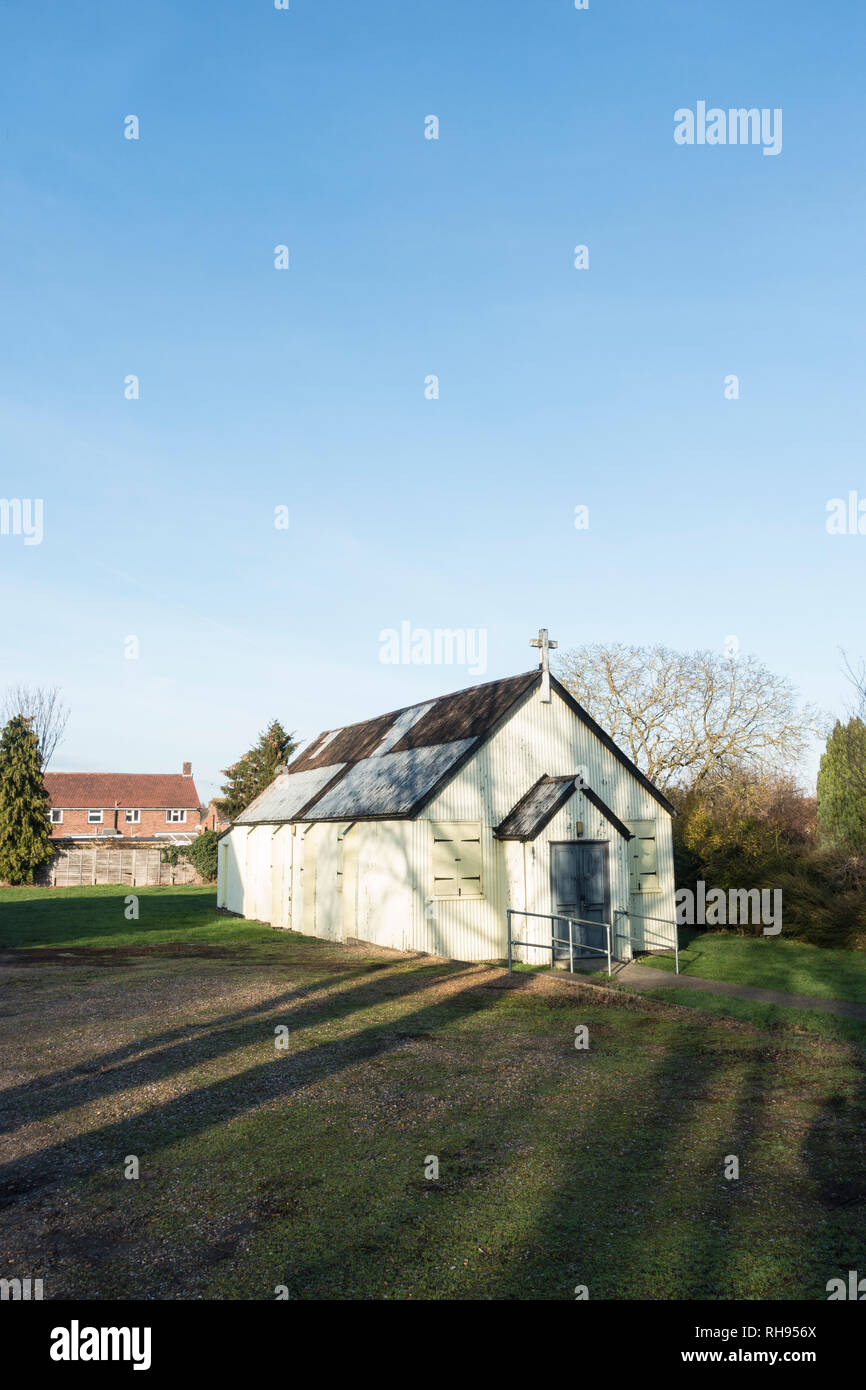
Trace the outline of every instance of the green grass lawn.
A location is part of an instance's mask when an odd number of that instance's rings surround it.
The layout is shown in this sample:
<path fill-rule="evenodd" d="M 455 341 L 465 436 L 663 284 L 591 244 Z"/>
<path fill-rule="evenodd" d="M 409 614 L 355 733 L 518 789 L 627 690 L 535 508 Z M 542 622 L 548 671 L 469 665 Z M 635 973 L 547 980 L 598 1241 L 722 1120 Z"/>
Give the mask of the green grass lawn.
<path fill-rule="evenodd" d="M 750 937 L 680 928 L 680 971 L 704 978 L 854 1002 L 866 1002 L 866 952 L 824 948 L 779 937 Z M 640 956 L 640 964 L 674 972 L 673 956 Z"/>
<path fill-rule="evenodd" d="M 0 1182 L 0 1261 L 5 1272 L 45 1278 L 45 1298 L 272 1298 L 280 1285 L 295 1299 L 573 1299 L 576 1284 L 586 1284 L 592 1299 L 826 1299 L 826 1281 L 862 1267 L 866 1242 L 866 1054 L 854 1039 L 776 1031 L 537 972 L 519 972 L 510 986 L 501 968 L 411 958 L 277 932 L 216 913 L 211 889 L 141 890 L 142 922 L 116 921 L 125 890 L 81 889 L 2 894 L 1 929 L 38 949 L 7 952 L 2 974 L 0 1126 L 5 1130 Z M 574 1048 L 575 1026 L 589 1027 L 589 1050 Z M 739 1180 L 724 1179 L 729 1154 L 740 1158 Z M 140 1178 L 123 1178 L 128 1155 L 139 1158 Z M 286 1048 L 275 1046 L 275 1028 L 286 1026 Z M 433 1155 L 439 1177 L 424 1176 Z"/>
<path fill-rule="evenodd" d="M 163 945 L 169 943 L 230 945 L 273 944 L 276 936 L 271 927 L 235 918 L 216 910 L 216 891 L 213 886 L 137 887 L 109 886 L 74 887 L 66 889 L 24 888 L 0 888 L 0 947 L 130 947 Z M 138 898 L 139 920 L 129 920 L 126 915 L 129 894 Z"/>
<path fill-rule="evenodd" d="M 672 987 L 642 992 L 643 996 L 701 1010 L 706 1013 L 752 1023 L 764 1030 L 783 1029 L 812 1032 L 853 1042 L 866 1048 L 866 1022 L 812 1009 L 803 1010 L 788 1006 L 713 994 L 681 987 Z"/>

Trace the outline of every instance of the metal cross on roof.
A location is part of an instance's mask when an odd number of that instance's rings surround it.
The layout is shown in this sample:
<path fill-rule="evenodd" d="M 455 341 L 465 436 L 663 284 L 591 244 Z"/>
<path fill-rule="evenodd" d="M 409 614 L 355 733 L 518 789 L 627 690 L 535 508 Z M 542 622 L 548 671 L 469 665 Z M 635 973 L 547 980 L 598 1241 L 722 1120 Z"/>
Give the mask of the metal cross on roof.
<path fill-rule="evenodd" d="M 542 673 L 542 682 L 540 698 L 543 702 L 550 702 L 550 684 L 549 651 L 558 647 L 558 643 L 549 639 L 547 629 L 539 628 L 537 639 L 531 639 L 530 645 L 540 649 L 539 656 L 539 663 Z"/>

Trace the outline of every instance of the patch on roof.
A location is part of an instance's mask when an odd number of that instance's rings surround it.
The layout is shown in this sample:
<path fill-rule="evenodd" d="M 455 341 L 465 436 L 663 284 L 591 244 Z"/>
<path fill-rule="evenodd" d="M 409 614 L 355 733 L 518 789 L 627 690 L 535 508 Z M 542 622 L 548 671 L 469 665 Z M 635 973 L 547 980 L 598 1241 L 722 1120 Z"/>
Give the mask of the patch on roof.
<path fill-rule="evenodd" d="M 391 728 L 386 734 L 374 751 L 373 756 L 379 756 L 391 750 L 409 731 L 413 726 L 433 708 L 432 702 L 427 704 L 413 707 L 407 709 L 397 716 Z"/>
<path fill-rule="evenodd" d="M 401 751 L 485 737 L 500 718 L 539 682 L 540 672 L 536 670 L 521 675 L 479 685 L 340 729 L 328 735 L 321 735 L 294 759 L 289 768 L 291 774 L 327 764 L 354 763 L 383 752 Z"/>
<path fill-rule="evenodd" d="M 318 736 L 309 747 L 307 751 L 311 756 L 318 759 L 325 749 L 343 730 L 337 729 L 332 731 L 323 733 Z"/>
<path fill-rule="evenodd" d="M 535 838 L 574 792 L 576 784 L 576 774 L 556 777 L 543 776 L 519 800 L 494 832 L 496 838 L 527 841 Z"/>
<path fill-rule="evenodd" d="M 237 818 L 236 824 L 251 824 L 291 820 L 343 770 L 345 764 L 334 764 L 293 774 L 280 776 L 248 807 Z"/>
<path fill-rule="evenodd" d="M 331 819 L 337 820 L 370 817 L 406 816 L 433 790 L 438 782 L 477 741 L 470 738 L 447 743 L 368 757 L 350 767 L 335 785 L 318 799 L 304 818 L 312 820 Z"/>

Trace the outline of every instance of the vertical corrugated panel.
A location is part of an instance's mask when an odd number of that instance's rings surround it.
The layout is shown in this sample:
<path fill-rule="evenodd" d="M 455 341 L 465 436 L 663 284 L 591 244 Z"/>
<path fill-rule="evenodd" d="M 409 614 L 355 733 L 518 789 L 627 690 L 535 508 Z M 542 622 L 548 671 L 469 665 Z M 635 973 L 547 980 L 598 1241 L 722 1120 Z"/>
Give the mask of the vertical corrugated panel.
<path fill-rule="evenodd" d="M 226 873 L 226 904 L 240 900 L 245 916 L 266 899 L 275 922 L 272 855 L 281 855 L 279 874 L 286 877 L 291 863 L 291 923 L 294 929 L 339 940 L 350 934 L 385 946 L 426 951 L 459 960 L 503 958 L 506 953 L 506 907 L 550 913 L 550 843 L 577 838 L 576 822 L 583 821 L 582 839 L 608 842 L 611 907 L 674 919 L 673 855 L 670 817 L 554 693 L 548 705 L 534 694 L 414 821 L 357 822 L 349 832 L 352 848 L 344 863 L 343 892 L 337 892 L 337 834 L 344 827 L 324 822 L 294 836 L 294 855 L 286 845 L 292 833 L 290 828 L 273 839 L 273 827 L 233 831 Z M 496 842 L 492 831 L 540 776 L 579 773 L 622 821 L 650 819 L 656 822 L 661 892 L 630 897 L 627 843 L 577 791 L 535 841 L 524 844 Z M 483 898 L 432 899 L 432 821 L 482 823 Z M 631 918 L 632 932 L 639 942 L 640 920 Z M 236 888 L 230 859 L 238 866 Z M 346 876 L 347 862 L 351 870 L 351 887 Z"/>
<path fill-rule="evenodd" d="M 311 846 L 315 854 L 315 902 L 312 931 L 320 939 L 343 940 L 342 895 L 338 890 L 337 880 L 338 834 L 344 827 L 333 823 L 321 823 L 313 826 L 306 837 L 308 856 Z"/>
<path fill-rule="evenodd" d="M 223 896 L 224 906 L 230 911 L 242 914 L 244 903 L 244 868 L 245 842 L 246 835 L 244 831 L 233 830 L 227 838 L 227 851 L 225 860 L 226 880 Z"/>
<path fill-rule="evenodd" d="M 292 854 L 293 867 L 292 872 L 291 917 L 290 925 L 296 932 L 304 932 L 304 873 L 305 845 L 302 826 L 293 826 L 294 843 Z"/>
<path fill-rule="evenodd" d="M 262 824 L 247 832 L 240 830 L 235 833 L 246 834 L 243 909 L 243 916 L 268 923 L 271 917 L 272 893 L 271 858 L 271 844 L 274 827 Z"/>
<path fill-rule="evenodd" d="M 661 892 L 630 903 L 626 841 L 578 792 L 526 849 L 526 899 L 504 901 L 504 847 L 493 841 L 490 829 L 484 839 L 494 860 L 496 892 L 490 895 L 485 908 L 460 902 L 444 912 L 439 936 L 445 953 L 467 960 L 505 954 L 505 907 L 510 906 L 550 913 L 549 846 L 552 840 L 576 839 L 576 821 L 583 821 L 583 838 L 609 842 L 611 911 L 618 908 L 674 918 L 674 887 L 671 824 L 669 815 L 554 693 L 550 704 L 543 704 L 535 693 L 424 810 L 431 820 L 482 820 L 488 828 L 497 825 L 540 775 L 564 775 L 579 772 L 621 820 L 650 819 L 656 821 Z M 652 907 L 643 900 L 654 898 Z"/>
<path fill-rule="evenodd" d="M 273 925 L 282 928 L 288 927 L 288 903 L 291 886 L 291 858 L 292 840 L 291 825 L 277 827 L 271 842 L 271 913 L 270 920 Z"/>
<path fill-rule="evenodd" d="M 255 909 L 256 904 L 257 882 L 256 874 L 257 866 L 257 844 L 254 838 L 255 832 L 246 831 L 243 848 L 243 915 L 250 919 L 254 919 L 256 914 Z"/>
<path fill-rule="evenodd" d="M 351 831 L 356 879 L 357 913 L 357 935 L 362 939 L 398 949 L 426 949 L 418 943 L 418 901 L 424 893 L 424 884 L 420 876 L 416 853 L 416 826 L 414 822 L 384 821 L 380 822 L 358 822 Z"/>
<path fill-rule="evenodd" d="M 317 846 L 316 835 L 318 827 L 314 825 L 304 830 L 303 837 L 304 852 L 303 857 L 303 910 L 301 930 L 308 935 L 316 935 L 316 903 L 318 891 L 318 881 Z"/>

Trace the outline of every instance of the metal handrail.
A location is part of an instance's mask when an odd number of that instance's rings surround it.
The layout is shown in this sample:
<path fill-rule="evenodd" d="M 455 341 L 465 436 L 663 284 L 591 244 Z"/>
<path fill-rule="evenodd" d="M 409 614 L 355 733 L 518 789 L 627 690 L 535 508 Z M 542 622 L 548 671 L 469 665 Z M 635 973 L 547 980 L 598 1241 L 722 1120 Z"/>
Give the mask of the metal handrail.
<path fill-rule="evenodd" d="M 658 918 L 647 914 L 633 913 L 624 909 L 618 909 L 614 911 L 614 916 L 636 917 L 642 920 L 650 920 L 663 923 L 674 927 L 673 942 L 675 957 L 675 974 L 679 974 L 678 924 L 675 920 Z M 660 937 L 660 934 L 649 932 L 670 949 L 671 942 Z M 631 934 L 614 933 L 616 937 L 632 942 Z M 644 939 L 647 934 L 644 928 Z"/>
<path fill-rule="evenodd" d="M 677 926 L 679 924 L 673 919 L 665 919 L 646 914 L 635 913 L 625 909 L 616 909 L 614 915 L 621 915 L 638 917 L 644 920 L 651 920 L 665 923 L 666 924 Z"/>
<path fill-rule="evenodd" d="M 574 946 L 572 924 L 599 926 L 605 926 L 607 944 L 605 948 L 598 948 L 582 943 L 582 949 L 607 955 L 609 977 L 612 976 L 611 947 L 611 923 L 592 920 L 568 917 L 563 914 L 545 914 L 515 909 L 507 909 L 507 937 L 508 973 L 510 977 L 513 973 L 513 959 L 512 946 L 516 944 L 535 949 L 549 949 L 555 954 L 555 944 L 569 945 L 569 965 L 570 973 L 574 973 Z M 551 922 L 564 921 L 568 923 L 569 933 L 568 942 L 563 938 L 551 936 L 551 944 L 520 941 L 511 937 L 511 918 L 513 914 L 550 920 Z"/>

